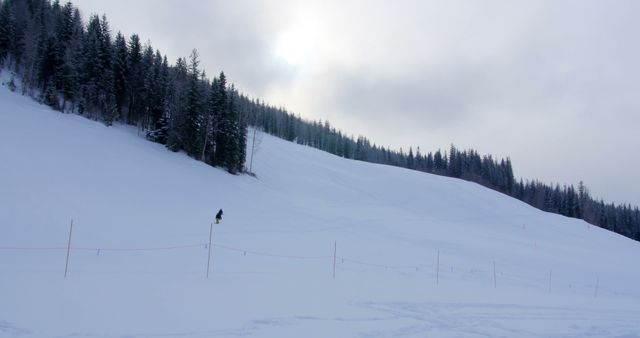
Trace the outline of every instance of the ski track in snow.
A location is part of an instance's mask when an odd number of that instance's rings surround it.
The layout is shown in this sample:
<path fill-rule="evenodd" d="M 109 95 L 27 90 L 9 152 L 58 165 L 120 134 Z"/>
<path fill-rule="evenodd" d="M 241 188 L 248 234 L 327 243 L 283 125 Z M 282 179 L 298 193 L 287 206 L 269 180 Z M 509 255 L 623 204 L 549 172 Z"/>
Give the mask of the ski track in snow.
<path fill-rule="evenodd" d="M 305 327 L 309 324 L 323 326 L 329 325 L 338 327 L 355 326 L 364 328 L 380 326 L 383 321 L 387 329 L 364 329 L 356 337 L 363 338 L 412 337 L 538 337 L 560 338 L 599 337 L 636 338 L 640 337 L 640 312 L 605 311 L 591 311 L 573 308 L 526 306 L 513 304 L 415 303 L 361 303 L 356 306 L 379 312 L 381 316 L 365 317 L 328 317 L 298 316 L 287 318 L 267 318 L 253 321 L 242 328 L 196 332 L 179 332 L 167 334 L 125 334 L 120 337 L 151 338 L 156 337 L 261 337 L 277 327 L 298 325 Z M 95 334 L 72 334 L 67 337 L 103 337 Z M 553 328 L 554 332 L 539 333 L 541 328 Z"/>
<path fill-rule="evenodd" d="M 17 337 L 29 335 L 31 333 L 28 329 L 16 327 L 13 323 L 8 322 L 0 320 L 0 335 L 12 337 Z"/>
<path fill-rule="evenodd" d="M 481 304 L 445 303 L 370 303 L 363 306 L 391 314 L 396 318 L 413 320 L 417 324 L 383 332 L 365 333 L 362 337 L 372 338 L 381 337 L 422 337 L 426 334 L 431 334 L 435 337 L 602 337 L 612 337 L 627 333 L 633 335 L 640 332 L 639 312 L 587 311 L 583 309 L 529 306 L 509 304 Z M 562 333 L 546 333 L 542 334 L 538 331 L 522 329 L 523 326 L 532 328 L 557 327 Z M 598 323 L 616 323 L 615 327 L 602 328 Z"/>
<path fill-rule="evenodd" d="M 365 303 L 357 305 L 384 314 L 378 317 L 345 318 L 297 317 L 292 320 L 280 320 L 276 322 L 294 325 L 293 321 L 317 321 L 324 325 L 330 321 L 346 325 L 357 324 L 362 327 L 376 327 L 381 322 L 386 322 L 385 326 L 392 327 L 384 330 L 365 330 L 357 336 L 363 338 L 412 337 L 556 337 L 615 337 L 624 338 L 640 337 L 639 312 L 586 311 L 582 309 L 527 306 L 508 304 L 473 304 L 451 303 Z M 540 333 L 540 328 L 551 327 L 557 332 Z M 532 329 L 522 329 L 528 326 Z M 403 325 L 396 325 L 400 321 Z M 256 326 L 256 330 L 262 329 Z"/>

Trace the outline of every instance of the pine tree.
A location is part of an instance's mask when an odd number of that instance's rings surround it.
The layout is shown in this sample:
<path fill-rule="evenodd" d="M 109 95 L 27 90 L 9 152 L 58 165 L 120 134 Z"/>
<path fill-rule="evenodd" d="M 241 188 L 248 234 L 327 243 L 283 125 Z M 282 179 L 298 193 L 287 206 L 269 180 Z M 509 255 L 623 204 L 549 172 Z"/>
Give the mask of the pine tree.
<path fill-rule="evenodd" d="M 127 124 L 134 124 L 139 118 L 141 114 L 140 110 L 139 93 L 142 92 L 144 84 L 143 85 L 141 70 L 142 48 L 139 37 L 136 33 L 130 36 L 129 45 L 129 52 L 127 64 L 127 76 L 128 104 L 127 115 L 128 117 Z"/>
<path fill-rule="evenodd" d="M 243 172 L 245 169 L 247 138 L 247 120 L 245 115 L 240 112 L 239 107 L 239 96 L 237 91 L 232 84 L 230 91 L 230 104 L 231 118 L 235 119 L 234 137 L 233 138 L 235 147 L 233 155 L 233 160 L 232 165 L 229 171 L 233 173 Z M 348 152 L 345 149 L 345 154 Z"/>
<path fill-rule="evenodd" d="M 113 74 L 113 52 L 110 29 L 106 16 L 103 15 L 100 25 L 100 29 L 101 33 L 98 47 L 99 49 L 99 58 L 102 71 L 99 77 L 99 89 L 100 93 L 99 98 L 99 106 L 102 112 L 107 125 L 111 125 L 114 121 L 118 119 L 117 108 L 115 100 Z"/>
<path fill-rule="evenodd" d="M 104 121 L 107 126 L 111 126 L 118 116 L 118 111 L 115 96 L 112 90 L 104 94 L 105 96 L 103 106 L 103 111 Z"/>
<path fill-rule="evenodd" d="M 16 34 L 16 25 L 14 12 L 13 5 L 13 1 L 7 0 L 0 3 L 0 67 L 4 64 L 5 59 L 9 56 L 12 51 Z"/>
<path fill-rule="evenodd" d="M 149 40 L 144 47 L 141 61 L 140 74 L 142 78 L 142 90 L 139 96 L 139 105 L 142 116 L 142 123 L 144 129 L 151 125 L 151 107 L 153 104 L 153 98 L 156 85 L 156 79 L 154 65 L 154 52 Z"/>
<path fill-rule="evenodd" d="M 195 157 L 198 155 L 202 145 L 199 141 L 199 135 L 201 123 L 202 97 L 200 90 L 199 75 L 200 75 L 198 53 L 194 48 L 189 58 L 189 69 L 184 110 L 185 118 L 181 134 L 184 141 L 183 148 L 190 156 Z"/>
<path fill-rule="evenodd" d="M 515 181 L 512 165 L 509 157 L 508 159 L 508 156 L 505 162 L 503 171 L 504 173 L 504 185 L 505 189 L 504 192 L 510 196 L 513 192 L 513 188 Z"/>
<path fill-rule="evenodd" d="M 119 31 L 115 37 L 114 48 L 113 73 L 114 79 L 114 100 L 116 104 L 116 110 L 121 116 L 125 116 L 123 110 L 127 96 L 127 90 L 128 68 L 127 63 L 129 54 L 125 38 Z M 127 120 L 126 116 L 124 120 Z"/>
<path fill-rule="evenodd" d="M 83 61 L 81 71 L 83 75 L 81 82 L 81 93 L 82 97 L 81 106 L 81 110 L 89 113 L 90 117 L 102 116 L 106 124 L 110 125 L 113 121 L 117 119 L 117 111 L 114 92 L 113 79 L 112 57 L 113 53 L 111 42 L 109 23 L 104 15 L 101 20 L 98 16 L 94 15 L 90 20 L 87 28 L 87 32 L 84 37 L 82 47 L 82 53 Z"/>
<path fill-rule="evenodd" d="M 448 172 L 450 176 L 458 178 L 462 177 L 463 172 L 463 168 L 462 166 L 463 162 L 462 155 L 456 147 L 452 144 L 450 147 L 449 157 Z"/>
<path fill-rule="evenodd" d="M 222 71 L 218 78 L 212 82 L 211 98 L 210 100 L 212 124 L 212 137 L 214 145 L 212 165 L 221 166 L 227 168 L 232 161 L 230 153 L 233 149 L 230 138 L 233 137 L 232 127 L 230 117 L 230 103 L 227 94 L 226 77 Z"/>
<path fill-rule="evenodd" d="M 74 9 L 71 3 L 69 1 L 60 11 L 57 17 L 56 30 L 55 34 L 58 41 L 62 49 L 66 49 L 70 47 L 72 39 L 73 39 L 75 30 L 74 23 Z M 64 50 L 60 51 L 64 53 Z"/>
<path fill-rule="evenodd" d="M 415 158 L 414 156 L 412 147 L 410 147 L 409 153 L 407 157 L 406 167 L 410 169 L 414 169 L 415 167 Z"/>
<path fill-rule="evenodd" d="M 43 94 L 42 95 L 42 102 L 47 105 L 54 109 L 58 110 L 58 102 L 55 87 L 52 80 L 49 80 L 45 86 L 44 85 L 45 90 Z"/>
<path fill-rule="evenodd" d="M 92 116 L 98 105 L 99 85 L 102 70 L 99 53 L 101 36 L 102 34 L 99 17 L 94 15 L 90 18 L 86 33 L 83 38 L 82 47 L 82 65 L 80 69 L 81 77 L 81 94 L 80 113 Z"/>
<path fill-rule="evenodd" d="M 434 156 L 434 172 L 437 173 L 441 173 L 446 167 L 446 161 L 443 157 L 440 150 L 437 150 Z"/>
<path fill-rule="evenodd" d="M 155 142 L 168 145 L 171 125 L 170 122 L 170 102 L 170 98 L 172 94 L 171 83 L 169 75 L 170 71 L 169 65 L 166 57 L 162 57 L 159 51 L 156 52 L 156 63 L 159 63 L 158 87 L 155 91 L 154 102 L 152 116 L 154 119 L 152 122 L 152 130 L 146 135 L 149 139 Z"/>
<path fill-rule="evenodd" d="M 216 152 L 216 145 L 219 119 L 222 114 L 221 112 L 225 103 L 225 92 L 220 90 L 220 83 L 219 79 L 215 78 L 210 82 L 207 106 L 204 116 L 203 141 L 203 145 L 202 160 L 209 164 L 213 165 L 217 165 Z"/>
<path fill-rule="evenodd" d="M 167 148 L 173 151 L 179 151 L 183 146 L 184 141 L 183 141 L 181 133 L 185 118 L 184 113 L 184 99 L 186 95 L 184 94 L 187 87 L 188 72 L 186 62 L 184 58 L 178 58 L 176 64 L 171 73 L 171 77 L 170 84 L 167 89 L 167 115 L 168 125 Z"/>
<path fill-rule="evenodd" d="M 74 9 L 70 3 L 67 3 L 63 9 L 63 19 L 65 27 L 63 35 L 66 36 L 68 28 L 71 31 L 70 38 L 62 40 L 66 44 L 66 48 L 62 57 L 62 63 L 58 71 L 58 82 L 57 86 L 62 95 L 63 100 L 62 111 L 66 111 L 66 105 L 68 101 L 74 102 L 78 95 L 81 78 L 80 72 L 82 68 L 82 46 L 84 30 L 82 20 L 78 9 Z M 71 24 L 68 23 L 68 11 L 72 11 L 71 18 Z M 72 112 L 75 108 L 75 104 L 72 104 Z"/>
<path fill-rule="evenodd" d="M 151 94 L 149 100 L 149 112 L 150 120 L 147 127 L 151 127 L 155 126 L 165 113 L 167 84 L 168 76 L 168 64 L 165 58 L 161 55 L 160 51 L 156 51 L 154 58 L 153 58 L 151 87 Z"/>
<path fill-rule="evenodd" d="M 54 108 L 57 109 L 57 104 L 55 98 L 55 87 L 57 66 L 60 61 L 57 60 L 58 52 L 57 54 L 55 47 L 56 44 L 54 36 L 50 36 L 43 40 L 39 49 L 38 66 L 38 82 L 43 94 L 42 101 Z"/>

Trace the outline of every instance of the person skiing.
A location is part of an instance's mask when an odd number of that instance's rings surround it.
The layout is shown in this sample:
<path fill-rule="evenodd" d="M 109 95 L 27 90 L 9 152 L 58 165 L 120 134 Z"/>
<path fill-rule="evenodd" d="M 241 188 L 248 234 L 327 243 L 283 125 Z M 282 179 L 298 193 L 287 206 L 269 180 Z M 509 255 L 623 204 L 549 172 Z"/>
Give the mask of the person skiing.
<path fill-rule="evenodd" d="M 217 224 L 219 224 L 222 218 L 223 212 L 223 211 L 221 208 L 216 215 L 215 218 L 216 221 L 214 222 Z"/>

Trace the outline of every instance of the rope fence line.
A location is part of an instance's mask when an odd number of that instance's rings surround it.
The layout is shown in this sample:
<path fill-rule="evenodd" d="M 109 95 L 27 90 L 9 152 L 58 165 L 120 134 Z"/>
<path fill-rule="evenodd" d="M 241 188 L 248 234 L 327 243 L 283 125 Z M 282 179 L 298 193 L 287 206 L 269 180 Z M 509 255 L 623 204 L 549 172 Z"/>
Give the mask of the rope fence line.
<path fill-rule="evenodd" d="M 59 250 L 65 250 L 68 248 L 58 247 L 0 247 L 0 250 L 9 251 L 40 251 Z"/>
<path fill-rule="evenodd" d="M 293 255 L 262 251 L 250 250 L 238 247 L 212 242 L 210 246 L 224 250 L 243 253 L 245 255 L 251 255 L 284 259 L 309 260 L 334 260 L 334 265 L 336 259 L 342 264 L 347 263 L 388 270 L 429 271 L 437 267 L 437 271 L 431 271 L 437 275 L 441 272 L 447 272 L 450 267 L 451 272 L 466 275 L 484 275 L 496 283 L 496 273 L 494 265 L 493 275 L 491 270 L 473 267 L 447 266 L 442 268 L 434 263 L 430 264 L 400 265 L 383 264 L 355 259 L 338 255 L 319 255 L 315 256 Z M 146 247 L 108 247 L 104 248 L 100 247 L 31 247 L 9 246 L 0 246 L 0 251 L 53 251 L 57 250 L 80 251 L 97 251 L 99 256 L 101 252 L 142 252 L 167 251 L 194 248 L 209 248 L 207 243 L 194 243 L 181 245 Z M 547 279 L 550 293 L 553 285 L 585 290 L 593 288 L 589 280 L 569 280 L 565 278 L 552 281 L 552 276 L 548 273 L 548 279 L 542 275 L 538 276 L 534 274 L 527 276 L 512 273 L 506 270 L 498 269 L 499 279 L 523 282 L 527 282 L 531 284 L 544 284 Z M 602 290 L 598 277 L 595 282 L 594 298 L 598 296 L 598 290 Z M 615 290 L 608 290 L 615 293 Z"/>
<path fill-rule="evenodd" d="M 189 244 L 173 246 L 157 247 L 124 248 L 82 247 L 71 247 L 70 250 L 75 251 L 89 251 L 112 252 L 160 251 L 169 250 L 173 250 L 202 247 L 207 248 L 208 243 L 199 243 L 197 244 Z M 330 259 L 334 257 L 330 255 L 316 256 L 290 255 L 252 250 L 225 245 L 212 242 L 212 246 L 218 248 L 225 250 L 260 256 L 276 258 L 306 260 L 313 260 Z M 418 264 L 414 265 L 393 265 L 368 262 L 343 256 L 337 256 L 341 263 L 350 263 L 365 266 L 396 270 L 415 270 L 433 267 L 433 265 Z M 6 247 L 0 247 L 0 250 L 7 251 L 45 251 L 66 250 L 69 248 L 61 247 L 24 247 L 8 246 Z"/>
<path fill-rule="evenodd" d="M 70 250 L 79 251 L 118 252 L 133 252 L 166 251 L 201 247 L 208 248 L 208 243 L 195 243 L 191 244 L 157 247 L 119 248 L 105 247 L 107 248 L 96 247 L 92 248 L 88 247 L 71 247 Z M 240 252 L 247 256 L 249 254 L 254 255 L 275 258 L 305 260 L 312 260 L 333 259 L 333 255 L 315 256 L 289 255 L 269 252 L 250 250 L 232 246 L 215 243 L 211 243 L 212 247 L 235 252 Z M 350 258 L 343 256 L 335 256 L 342 263 L 349 263 L 364 266 L 378 268 L 388 270 L 413 270 L 417 272 L 421 270 L 434 269 L 436 265 L 432 264 L 400 265 L 394 265 L 374 263 Z M 545 278 L 540 275 L 539 277 L 531 276 L 524 276 L 510 273 L 503 270 L 499 270 L 500 279 L 515 280 L 522 282 L 528 282 L 536 284 L 544 284 Z M 29 247 L 7 246 L 0 246 L 0 251 L 43 251 L 66 250 L 70 248 L 63 247 Z M 480 268 L 466 267 L 464 268 L 451 266 L 451 272 L 455 271 L 459 273 L 477 275 L 486 275 L 489 279 L 491 271 Z M 566 284 L 570 287 L 585 289 L 589 289 L 592 285 L 586 280 L 572 280 L 562 279 L 562 284 Z M 598 277 L 595 295 L 597 298 L 597 291 L 600 287 Z M 448 268 L 442 268 L 443 272 L 447 272 Z"/>
<path fill-rule="evenodd" d="M 293 259 L 307 260 L 320 259 L 328 259 L 334 257 L 329 255 L 325 256 L 308 256 L 292 255 L 288 255 L 273 253 L 263 252 L 243 249 L 229 246 L 215 243 L 212 244 L 212 246 L 231 251 L 240 252 L 247 254 L 251 254 L 261 256 L 280 258 Z"/>
<path fill-rule="evenodd" d="M 184 245 L 161 247 L 133 248 L 106 248 L 98 247 L 94 248 L 84 247 L 70 247 L 70 250 L 83 251 L 115 251 L 113 252 L 122 251 L 153 251 L 172 250 L 197 247 L 200 247 L 207 244 L 187 244 L 189 245 Z M 58 250 L 66 250 L 69 248 L 63 247 L 0 247 L 0 250 L 11 251 L 35 251 Z"/>
<path fill-rule="evenodd" d="M 173 250 L 191 248 L 202 247 L 207 248 L 208 243 L 199 243 L 195 244 L 189 244 L 172 246 L 158 247 L 123 248 L 83 247 L 75 247 L 71 246 L 69 250 L 82 251 L 111 251 L 116 252 L 153 251 Z M 327 259 L 333 257 L 328 255 L 324 256 L 315 256 L 287 255 L 283 254 L 257 251 L 224 245 L 213 242 L 211 246 L 230 251 L 241 252 L 254 255 L 279 258 L 296 259 Z M 0 248 L 0 250 L 7 251 L 42 251 L 65 250 L 69 248 L 63 247 L 27 247 L 5 246 Z"/>
<path fill-rule="evenodd" d="M 208 248 L 208 243 L 196 243 L 190 244 L 156 247 L 124 247 L 120 248 L 106 247 L 71 247 L 70 250 L 75 251 L 119 252 L 138 252 L 165 251 L 195 248 Z M 290 255 L 278 253 L 251 250 L 212 242 L 212 247 L 218 248 L 224 250 L 243 253 L 245 255 L 252 255 L 275 258 L 303 260 L 315 260 L 330 259 L 334 257 L 330 255 L 307 256 L 301 255 Z M 432 269 L 436 269 L 436 264 L 395 265 L 375 263 L 338 255 L 336 257 L 341 264 L 346 263 L 389 270 L 411 270 L 416 271 Z M 475 275 L 480 274 L 484 274 L 489 275 L 492 271 L 481 268 L 452 266 L 445 268 L 437 268 L 445 272 L 450 268 L 452 272 Z M 0 251 L 41 251 L 68 250 L 64 247 L 29 247 L 6 246 L 0 247 Z M 515 280 L 531 280 L 532 278 L 499 271 L 499 276 Z M 543 281 L 544 277 L 535 278 Z"/>
<path fill-rule="evenodd" d="M 123 252 L 176 250 L 201 247 L 206 249 L 208 246 L 207 242 L 181 245 L 158 247 L 131 247 L 127 248 L 93 247 L 70 247 L 71 250 L 78 251 Z M 303 255 L 288 255 L 284 254 L 246 249 L 212 242 L 212 247 L 214 247 L 229 251 L 240 252 L 246 255 L 250 254 L 252 255 L 276 258 L 306 260 L 311 260 L 332 259 L 332 255 L 305 256 Z M 436 264 L 395 265 L 375 263 L 338 255 L 336 257 L 340 263 L 349 263 L 363 266 L 374 267 L 389 270 L 414 270 L 431 269 L 435 268 Z M 0 251 L 42 251 L 67 250 L 67 247 L 34 247 L 0 246 Z M 452 271 L 476 274 L 488 274 L 492 272 L 487 269 L 468 267 L 463 268 L 451 266 Z M 516 279 L 525 277 L 516 275 L 505 274 L 501 270 L 500 274 Z M 442 272 L 447 270 L 441 267 Z"/>
<path fill-rule="evenodd" d="M 305 256 L 303 255 L 291 255 L 246 249 L 212 242 L 212 247 L 230 251 L 243 253 L 245 255 L 252 255 L 275 258 L 303 260 L 314 260 L 333 259 L 332 255 Z M 142 252 L 172 250 L 184 249 L 201 247 L 207 248 L 208 243 L 199 243 L 195 244 L 189 244 L 172 246 L 156 247 L 123 248 L 81 247 L 70 247 L 70 251 L 85 251 L 108 252 Z M 378 268 L 388 270 L 400 270 L 417 271 L 424 269 L 433 268 L 434 264 L 399 265 L 383 264 L 365 261 L 344 256 L 336 256 L 340 263 L 349 263 L 358 265 Z M 24 247 L 9 246 L 5 247 L 0 247 L 0 251 L 43 251 L 66 250 L 69 248 L 63 247 Z"/>
<path fill-rule="evenodd" d="M 92 251 L 100 250 L 101 251 L 123 252 L 144 251 L 154 251 L 173 250 L 191 248 L 200 247 L 205 244 L 189 244 L 187 245 L 170 246 L 164 247 L 159 247 L 137 248 L 75 248 L 75 250 Z"/>
<path fill-rule="evenodd" d="M 207 248 L 208 243 L 199 243 L 195 244 L 189 244 L 172 246 L 156 247 L 141 247 L 137 248 L 133 247 L 128 248 L 90 247 L 69 247 L 73 251 L 97 251 L 106 252 L 110 251 L 115 252 L 155 251 L 172 250 L 202 247 Z M 296 255 L 289 255 L 262 251 L 258 251 L 225 245 L 213 242 L 212 246 L 220 249 L 254 255 L 277 258 L 308 260 L 329 259 L 334 256 L 329 255 L 310 256 Z M 343 262 L 348 262 L 360 265 L 390 269 L 413 269 L 423 267 L 426 265 L 408 265 L 401 266 L 373 263 L 341 256 L 336 256 Z M 9 251 L 42 251 L 65 250 L 69 248 L 63 247 L 27 247 L 7 246 L 5 247 L 0 247 L 0 250 Z"/>
<path fill-rule="evenodd" d="M 375 267 L 386 269 L 399 270 L 417 270 L 426 267 L 426 265 L 388 265 L 384 264 L 372 263 L 367 262 L 340 256 L 337 256 L 344 262 L 349 262 L 355 264 L 366 266 Z"/>

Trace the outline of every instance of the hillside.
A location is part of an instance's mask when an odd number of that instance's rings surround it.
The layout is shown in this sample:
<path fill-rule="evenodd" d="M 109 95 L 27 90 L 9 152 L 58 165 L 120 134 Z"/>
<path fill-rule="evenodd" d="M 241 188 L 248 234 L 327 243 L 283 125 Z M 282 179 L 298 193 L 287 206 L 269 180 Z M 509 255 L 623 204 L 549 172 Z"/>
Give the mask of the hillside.
<path fill-rule="evenodd" d="M 107 126 L 78 116 L 59 113 L 0 87 L 0 93 L 0 337 L 432 337 L 640 337 L 639 243 L 580 221 L 540 211 L 504 195 L 468 182 L 393 167 L 348 160 L 265 135 L 252 163 L 256 178 L 246 175 L 234 176 L 145 140 L 131 126 Z M 206 278 L 210 224 L 219 207 L 225 211 L 222 223 L 213 227 L 210 274 Z M 73 227 L 67 279 L 64 275 L 71 219 Z"/>

